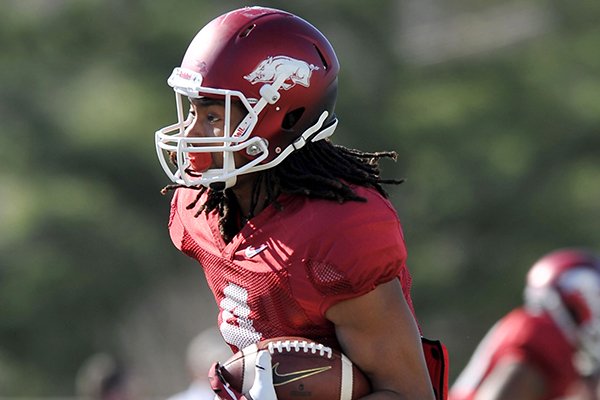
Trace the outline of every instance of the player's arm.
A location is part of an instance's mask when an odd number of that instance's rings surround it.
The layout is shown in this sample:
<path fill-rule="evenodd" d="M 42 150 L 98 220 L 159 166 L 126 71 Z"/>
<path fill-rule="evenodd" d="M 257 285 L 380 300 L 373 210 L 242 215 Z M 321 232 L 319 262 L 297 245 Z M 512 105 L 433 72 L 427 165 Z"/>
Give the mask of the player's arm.
<path fill-rule="evenodd" d="M 535 367 L 522 361 L 506 358 L 504 360 L 500 360 L 498 364 L 482 383 L 474 400 L 512 400 L 516 399 L 529 400 L 541 399 L 544 394 L 546 385 L 542 373 Z"/>
<path fill-rule="evenodd" d="M 396 278 L 362 296 L 335 304 L 326 313 L 326 317 L 335 324 L 337 336 L 343 351 L 370 379 L 374 394 L 368 395 L 368 399 L 400 399 L 433 400 L 434 396 L 424 358 L 418 329 L 415 321 L 403 295 L 400 283 Z"/>

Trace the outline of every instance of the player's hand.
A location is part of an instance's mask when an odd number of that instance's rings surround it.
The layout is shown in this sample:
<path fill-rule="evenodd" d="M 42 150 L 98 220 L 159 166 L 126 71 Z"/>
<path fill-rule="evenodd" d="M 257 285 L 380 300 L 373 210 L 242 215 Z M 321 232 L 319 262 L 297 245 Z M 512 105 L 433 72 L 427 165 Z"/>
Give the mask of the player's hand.
<path fill-rule="evenodd" d="M 267 350 L 262 350 L 258 352 L 256 359 L 254 383 L 247 395 L 245 396 L 251 400 L 277 400 L 277 398 L 273 384 L 272 365 L 272 360 L 271 355 Z"/>
<path fill-rule="evenodd" d="M 208 375 L 211 387 L 220 399 L 229 400 L 277 400 L 276 394 L 273 384 L 271 354 L 267 351 L 263 350 L 257 353 L 255 368 L 254 382 L 248 393 L 241 394 L 232 388 L 225 380 L 222 376 L 219 370 L 220 366 L 218 362 L 213 364 L 210 369 Z"/>
<path fill-rule="evenodd" d="M 220 366 L 219 362 L 215 362 L 210 368 L 208 374 L 209 383 L 217 398 L 225 400 L 239 400 L 243 398 L 242 394 L 234 390 L 225 380 L 220 372 Z"/>

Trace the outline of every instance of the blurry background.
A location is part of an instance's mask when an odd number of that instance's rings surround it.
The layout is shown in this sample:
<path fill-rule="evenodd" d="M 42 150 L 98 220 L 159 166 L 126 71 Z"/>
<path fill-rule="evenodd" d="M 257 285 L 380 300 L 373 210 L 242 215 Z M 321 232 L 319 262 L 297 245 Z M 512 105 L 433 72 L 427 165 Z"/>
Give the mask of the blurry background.
<path fill-rule="evenodd" d="M 155 156 L 153 131 L 175 120 L 174 96 L 165 81 L 198 29 L 220 13 L 252 3 L 243 1 L 67 0 L 2 0 L 0 14 L 0 397 L 69 397 L 75 394 L 75 377 L 81 364 L 93 354 L 104 351 L 120 358 L 134 377 L 142 398 L 163 398 L 187 386 L 184 350 L 193 336 L 216 321 L 215 308 L 198 266 L 173 248 L 166 229 L 170 197 L 158 193 L 167 182 Z M 600 248 L 600 2 L 540 0 L 328 0 L 263 1 L 259 4 L 287 9 L 311 21 L 332 41 L 342 66 L 338 113 L 342 125 L 333 139 L 338 143 L 370 150 L 395 149 L 400 155 L 398 163 L 384 163 L 384 176 L 408 179 L 390 193 L 404 225 L 414 283 L 413 298 L 425 336 L 443 339 L 451 352 L 451 381 L 456 377 L 487 328 L 510 308 L 520 304 L 525 272 L 536 259 L 554 248 L 573 245 Z"/>

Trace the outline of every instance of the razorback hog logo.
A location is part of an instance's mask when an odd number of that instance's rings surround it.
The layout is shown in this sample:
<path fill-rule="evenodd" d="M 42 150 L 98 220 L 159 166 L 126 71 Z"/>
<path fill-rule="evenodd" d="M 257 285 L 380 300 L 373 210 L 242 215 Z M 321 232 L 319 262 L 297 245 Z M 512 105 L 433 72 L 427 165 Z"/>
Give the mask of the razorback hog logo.
<path fill-rule="evenodd" d="M 317 70 L 320 68 L 304 61 L 285 56 L 269 57 L 263 61 L 249 74 L 243 77 L 252 84 L 261 83 L 272 83 L 282 79 L 283 81 L 281 85 L 283 89 L 288 90 L 297 84 L 302 85 L 306 87 L 310 87 L 310 78 L 313 70 Z"/>

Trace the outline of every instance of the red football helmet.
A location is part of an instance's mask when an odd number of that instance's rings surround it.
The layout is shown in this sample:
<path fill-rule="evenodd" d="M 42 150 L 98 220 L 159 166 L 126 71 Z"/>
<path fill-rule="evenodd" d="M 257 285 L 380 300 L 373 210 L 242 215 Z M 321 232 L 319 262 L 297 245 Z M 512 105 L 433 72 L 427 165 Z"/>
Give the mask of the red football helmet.
<path fill-rule="evenodd" d="M 315 27 L 295 15 L 275 9 L 259 7 L 245 7 L 219 16 L 199 31 L 187 49 L 180 67 L 174 69 L 167 83 L 175 90 L 178 122 L 157 131 L 155 136 L 158 155 L 163 168 L 172 181 L 189 186 L 223 182 L 227 188 L 233 186 L 238 175 L 270 168 L 278 164 L 293 151 L 299 149 L 308 141 L 316 141 L 331 136 L 337 124 L 334 109 L 337 93 L 338 60 L 330 43 Z M 193 121 L 193 116 L 188 115 L 183 96 L 190 98 L 210 97 L 225 101 L 225 135 L 217 138 L 185 138 L 185 130 Z M 224 162 L 223 168 L 193 172 L 193 158 L 221 151 Z M 247 115 L 237 127 L 231 126 L 229 113 L 233 100 L 247 109 Z M 242 165 L 235 165 L 233 152 L 241 152 L 249 162 Z M 169 153 L 176 154 L 177 166 L 169 165 Z"/>
<path fill-rule="evenodd" d="M 525 292 L 526 304 L 533 309 L 542 309 L 550 313 L 567 338 L 579 348 L 578 366 L 587 373 L 598 370 L 600 366 L 600 258 L 588 251 L 576 249 L 561 249 L 547 254 L 535 263 L 528 273 Z"/>

